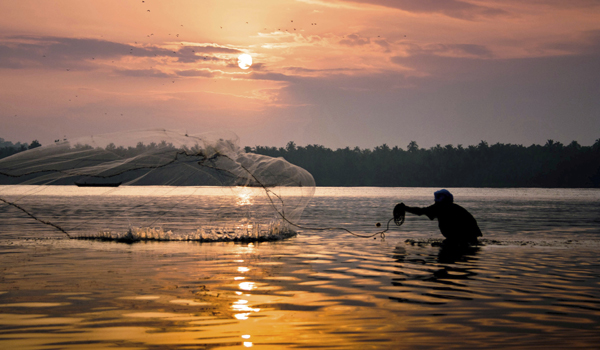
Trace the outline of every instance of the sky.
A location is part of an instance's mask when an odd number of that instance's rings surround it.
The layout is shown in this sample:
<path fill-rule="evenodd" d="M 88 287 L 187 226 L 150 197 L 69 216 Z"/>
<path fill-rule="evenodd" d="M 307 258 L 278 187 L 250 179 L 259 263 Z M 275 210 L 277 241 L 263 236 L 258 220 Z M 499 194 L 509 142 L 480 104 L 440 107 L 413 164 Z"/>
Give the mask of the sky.
<path fill-rule="evenodd" d="M 0 1 L 0 137 L 10 141 L 50 143 L 57 139 L 142 129 L 165 128 L 193 134 L 227 130 L 238 134 L 242 146 L 285 146 L 290 140 L 299 145 L 317 144 L 332 148 L 371 148 L 384 144 L 405 148 L 412 140 L 426 148 L 438 145 L 475 145 L 482 141 L 528 145 L 543 144 L 550 139 L 567 144 L 574 140 L 589 146 L 600 138 L 600 0 L 199 0 L 195 1 L 123 0 Z M 238 67 L 238 55 L 248 53 L 254 62 L 247 70 Z"/>

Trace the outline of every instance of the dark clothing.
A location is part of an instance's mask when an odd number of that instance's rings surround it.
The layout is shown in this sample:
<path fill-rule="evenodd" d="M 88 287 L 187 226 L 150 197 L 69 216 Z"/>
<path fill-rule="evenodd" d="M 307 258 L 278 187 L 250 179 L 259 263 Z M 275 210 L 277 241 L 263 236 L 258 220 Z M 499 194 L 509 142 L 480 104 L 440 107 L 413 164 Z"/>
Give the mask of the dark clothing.
<path fill-rule="evenodd" d="M 439 228 L 443 236 L 450 242 L 455 242 L 459 243 L 463 242 L 472 243 L 477 243 L 477 237 L 483 236 L 474 217 L 464 208 L 454 203 L 436 203 L 428 207 L 422 208 L 405 206 L 405 211 L 418 215 L 425 215 L 431 220 L 437 218 L 439 223 Z"/>

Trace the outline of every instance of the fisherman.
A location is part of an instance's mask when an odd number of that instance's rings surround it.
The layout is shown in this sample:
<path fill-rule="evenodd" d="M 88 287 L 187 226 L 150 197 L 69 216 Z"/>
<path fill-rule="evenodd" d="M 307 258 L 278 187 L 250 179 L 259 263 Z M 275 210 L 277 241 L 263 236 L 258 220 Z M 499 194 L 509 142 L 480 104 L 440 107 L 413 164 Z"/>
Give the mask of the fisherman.
<path fill-rule="evenodd" d="M 424 208 L 406 206 L 402 203 L 397 204 L 394 209 L 394 218 L 397 219 L 403 216 L 405 211 L 419 216 L 425 215 L 431 220 L 437 218 L 439 223 L 439 228 L 443 236 L 447 239 L 442 243 L 452 245 L 477 244 L 477 237 L 481 237 L 482 233 L 475 219 L 467 210 L 460 206 L 453 203 L 453 195 L 445 188 L 434 193 L 435 204 Z"/>

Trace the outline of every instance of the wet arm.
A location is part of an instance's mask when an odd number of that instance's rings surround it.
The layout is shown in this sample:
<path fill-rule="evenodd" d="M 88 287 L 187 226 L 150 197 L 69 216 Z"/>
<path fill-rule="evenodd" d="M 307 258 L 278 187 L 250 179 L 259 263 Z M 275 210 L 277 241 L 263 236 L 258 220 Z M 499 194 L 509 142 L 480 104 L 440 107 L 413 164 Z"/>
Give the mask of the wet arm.
<path fill-rule="evenodd" d="M 413 207 L 405 206 L 404 208 L 406 212 L 421 216 L 422 215 L 427 215 L 429 219 L 433 220 L 436 216 L 433 209 L 433 205 L 425 208 Z"/>

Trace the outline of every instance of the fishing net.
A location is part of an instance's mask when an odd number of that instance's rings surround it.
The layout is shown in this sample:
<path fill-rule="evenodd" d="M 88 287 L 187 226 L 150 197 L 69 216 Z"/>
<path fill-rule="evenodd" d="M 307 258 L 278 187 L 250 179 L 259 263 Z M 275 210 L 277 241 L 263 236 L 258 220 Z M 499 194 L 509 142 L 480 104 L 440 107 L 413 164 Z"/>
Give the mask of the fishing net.
<path fill-rule="evenodd" d="M 309 172 L 284 160 L 246 152 L 239 147 L 237 135 L 230 133 L 191 135 L 165 130 L 147 130 L 86 137 L 73 140 L 58 140 L 53 144 L 28 150 L 0 160 L 0 213 L 8 227 L 61 231 L 70 237 L 117 240 L 183 240 L 206 241 L 233 240 L 249 241 L 287 238 L 295 233 L 291 224 L 298 222 L 304 209 L 314 194 L 315 181 Z"/>

